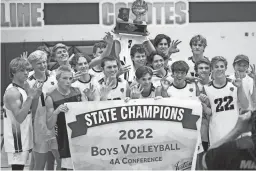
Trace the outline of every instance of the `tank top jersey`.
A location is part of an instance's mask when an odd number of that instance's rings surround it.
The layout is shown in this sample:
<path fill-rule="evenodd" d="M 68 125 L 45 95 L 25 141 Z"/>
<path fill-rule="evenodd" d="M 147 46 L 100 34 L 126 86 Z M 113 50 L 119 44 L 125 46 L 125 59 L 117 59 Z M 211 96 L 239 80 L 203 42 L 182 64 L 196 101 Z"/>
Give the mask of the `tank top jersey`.
<path fill-rule="evenodd" d="M 212 112 L 212 116 L 210 117 L 209 130 L 209 136 L 210 144 L 214 144 L 215 143 L 228 134 L 234 127 L 237 121 L 239 113 L 237 94 L 237 87 L 235 87 L 232 83 L 230 79 L 226 79 L 226 83 L 224 86 L 219 88 L 214 86 L 213 82 L 211 81 L 208 85 L 204 86 L 205 93 L 209 99 L 211 107 Z"/>
<path fill-rule="evenodd" d="M 34 133 L 34 142 L 37 143 L 41 143 L 42 141 L 46 141 L 55 137 L 54 129 L 52 130 L 48 130 L 46 123 L 46 115 L 45 100 L 46 94 L 52 91 L 56 88 L 57 84 L 56 75 L 51 71 L 47 71 L 46 74 L 46 79 L 42 88 L 42 92 L 43 92 L 38 100 L 37 106 L 35 110 L 35 114 L 32 115 L 33 118 L 32 118 Z M 29 83 L 30 87 L 32 87 L 36 81 L 34 74 L 30 75 L 27 82 Z M 32 108 L 33 110 L 33 105 Z"/>
<path fill-rule="evenodd" d="M 190 98 L 197 99 L 197 97 L 199 94 L 199 90 L 196 84 L 193 82 L 186 81 L 186 83 L 184 87 L 183 88 L 179 88 L 175 86 L 173 85 L 175 84 L 171 84 L 171 85 L 167 90 L 168 96 L 178 98 Z"/>
<path fill-rule="evenodd" d="M 157 87 L 161 86 L 161 79 L 163 78 L 157 75 L 153 75 L 152 78 L 152 83 L 153 83 L 155 87 Z M 166 71 L 166 75 L 163 77 L 167 77 L 165 78 L 170 81 L 172 84 L 173 80 L 173 77 L 172 79 L 171 73 L 169 69 L 165 69 Z"/>
<path fill-rule="evenodd" d="M 36 112 L 36 114 L 34 120 L 33 129 L 34 127 L 34 142 L 39 144 L 45 141 L 47 141 L 51 139 L 55 138 L 55 130 L 54 128 L 51 130 L 48 129 L 46 124 L 47 120 L 47 114 L 45 104 L 46 94 L 44 93 L 43 92 L 39 98 L 37 107 Z"/>
<path fill-rule="evenodd" d="M 96 80 L 98 81 L 103 78 L 104 78 L 104 73 L 102 71 L 98 71 L 93 68 L 92 67 L 89 71 L 89 74 L 95 77 Z"/>
<path fill-rule="evenodd" d="M 71 156 L 70 154 L 68 136 L 66 126 L 65 113 L 62 112 L 58 114 L 56 125 L 56 134 L 58 145 L 58 149 L 60 156 L 60 158 L 67 158 Z M 81 94 L 79 89 L 77 88 L 71 87 L 70 92 L 69 94 L 65 96 L 59 93 L 59 92 L 56 87 L 51 93 L 47 94 L 52 98 L 54 110 L 56 110 L 57 109 L 59 105 L 70 102 L 77 102 L 81 101 Z"/>
<path fill-rule="evenodd" d="M 44 86 L 43 84 L 42 90 L 44 93 L 48 93 L 52 91 L 56 88 L 57 84 L 56 76 L 55 72 L 51 71 L 47 71 L 46 74 L 46 80 L 44 82 Z M 35 79 L 34 73 L 31 75 L 30 75 L 27 81 L 29 83 L 30 87 L 33 86 L 36 81 L 36 77 Z"/>
<path fill-rule="evenodd" d="M 4 142 L 5 150 L 6 152 L 15 153 L 27 151 L 33 148 L 33 138 L 32 119 L 31 112 L 30 110 L 28 114 L 22 123 L 20 123 L 16 120 L 12 111 L 6 108 L 5 104 L 4 107 L 4 112 L 5 110 L 4 117 Z M 25 90 L 18 85 L 13 83 L 6 88 L 6 92 L 11 88 L 15 87 L 20 93 L 21 107 L 27 98 L 27 94 Z"/>
<path fill-rule="evenodd" d="M 127 86 L 128 82 L 126 80 L 119 78 L 117 80 L 116 86 L 110 90 L 110 93 L 108 95 L 107 100 L 124 100 L 126 96 Z M 102 80 L 99 80 L 100 87 L 102 86 L 104 82 L 104 78 L 100 79 Z"/>
<path fill-rule="evenodd" d="M 90 78 L 88 82 L 84 82 L 80 80 L 78 80 L 73 83 L 72 82 L 72 87 L 76 87 L 79 88 L 80 91 L 82 96 L 82 101 L 86 101 L 88 100 L 84 93 L 83 92 L 84 90 L 88 88 L 88 89 L 90 88 L 90 84 L 92 84 L 94 89 L 95 89 L 95 99 L 98 99 L 99 101 L 100 97 L 99 88 L 99 84 L 95 77 L 91 75 L 90 74 Z"/>

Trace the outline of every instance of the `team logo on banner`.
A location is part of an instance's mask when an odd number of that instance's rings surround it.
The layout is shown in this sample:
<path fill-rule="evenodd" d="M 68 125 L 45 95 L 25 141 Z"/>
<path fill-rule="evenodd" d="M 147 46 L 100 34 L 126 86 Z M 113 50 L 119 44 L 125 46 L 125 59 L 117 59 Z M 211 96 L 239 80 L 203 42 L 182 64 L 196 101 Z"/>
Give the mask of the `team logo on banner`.
<path fill-rule="evenodd" d="M 186 101 L 163 99 L 158 100 L 150 99 L 141 99 L 137 100 L 132 100 L 126 104 L 124 101 L 90 102 L 67 103 L 69 111 L 66 115 L 67 128 L 69 137 L 70 149 L 73 163 L 75 169 L 91 170 L 98 169 L 103 169 L 114 170 L 125 169 L 129 170 L 134 169 L 151 169 L 155 170 L 191 169 L 194 153 L 197 152 L 197 139 L 200 128 L 201 117 L 201 104 L 197 101 Z"/>

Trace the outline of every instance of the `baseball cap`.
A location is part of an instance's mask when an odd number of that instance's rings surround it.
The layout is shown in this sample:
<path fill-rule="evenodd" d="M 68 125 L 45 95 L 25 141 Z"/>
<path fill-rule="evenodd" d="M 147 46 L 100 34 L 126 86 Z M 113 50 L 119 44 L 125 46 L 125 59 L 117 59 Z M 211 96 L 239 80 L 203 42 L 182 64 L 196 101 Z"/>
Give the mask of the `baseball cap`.
<path fill-rule="evenodd" d="M 249 63 L 249 58 L 247 56 L 243 55 L 237 55 L 235 58 L 233 63 L 235 63 L 239 61 L 245 61 Z"/>

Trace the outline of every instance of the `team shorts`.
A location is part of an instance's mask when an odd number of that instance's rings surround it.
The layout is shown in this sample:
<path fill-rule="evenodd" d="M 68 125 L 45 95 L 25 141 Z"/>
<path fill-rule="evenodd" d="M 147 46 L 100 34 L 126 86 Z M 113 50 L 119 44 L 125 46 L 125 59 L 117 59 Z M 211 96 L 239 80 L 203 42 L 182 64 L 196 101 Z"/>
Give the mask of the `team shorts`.
<path fill-rule="evenodd" d="M 73 169 L 73 163 L 71 157 L 67 158 L 61 158 L 61 168 L 72 169 Z"/>
<path fill-rule="evenodd" d="M 27 162 L 29 155 L 29 151 L 24 151 L 22 152 L 16 153 L 12 153 L 8 152 L 7 154 L 8 162 L 9 165 L 25 165 Z"/>
<path fill-rule="evenodd" d="M 58 146 L 56 138 L 52 138 L 54 139 L 51 139 L 41 143 L 34 143 L 33 151 L 39 153 L 47 153 L 49 151 L 54 150 L 52 149 L 58 150 Z"/>

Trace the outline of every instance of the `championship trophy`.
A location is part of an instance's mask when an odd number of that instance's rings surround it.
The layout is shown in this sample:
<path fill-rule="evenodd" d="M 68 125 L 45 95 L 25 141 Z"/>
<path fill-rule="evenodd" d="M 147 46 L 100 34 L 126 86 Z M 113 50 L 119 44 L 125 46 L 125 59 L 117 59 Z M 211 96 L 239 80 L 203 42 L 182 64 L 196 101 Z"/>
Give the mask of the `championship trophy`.
<path fill-rule="evenodd" d="M 119 11 L 118 17 L 116 20 L 116 26 L 114 29 L 115 33 L 119 34 L 120 33 L 131 34 L 147 36 L 148 34 L 147 28 L 147 24 L 144 20 L 143 22 L 142 16 L 144 16 L 148 10 L 148 6 L 146 2 L 143 0 L 135 0 L 137 1 L 133 2 L 131 10 L 132 12 L 136 17 L 137 18 L 133 21 L 129 20 L 130 9 L 128 8 L 120 8 Z"/>
<path fill-rule="evenodd" d="M 129 82 L 133 81 L 135 77 L 135 68 L 133 64 L 133 61 L 130 55 L 130 51 L 132 47 L 136 44 L 142 44 L 146 51 L 146 55 L 149 55 L 153 50 L 154 52 L 154 47 L 150 41 L 147 37 L 150 34 L 147 30 L 147 24 L 145 20 L 144 22 L 142 17 L 146 14 L 147 10 L 148 12 L 148 7 L 147 3 L 143 0 L 137 0 L 133 2 L 131 9 L 127 8 L 120 8 L 119 11 L 118 17 L 116 20 L 116 25 L 113 31 L 115 35 L 115 45 L 114 49 L 116 55 L 119 59 L 122 66 L 131 66 L 131 70 L 128 72 L 122 75 L 121 76 Z M 136 16 L 135 20 L 131 20 L 129 17 L 130 11 Z"/>

